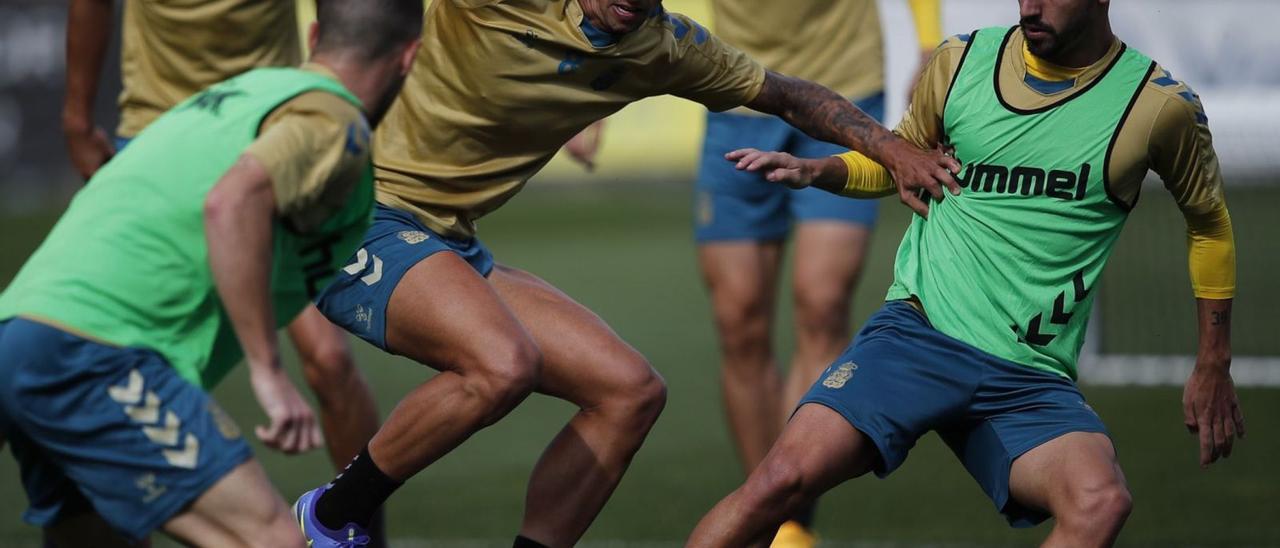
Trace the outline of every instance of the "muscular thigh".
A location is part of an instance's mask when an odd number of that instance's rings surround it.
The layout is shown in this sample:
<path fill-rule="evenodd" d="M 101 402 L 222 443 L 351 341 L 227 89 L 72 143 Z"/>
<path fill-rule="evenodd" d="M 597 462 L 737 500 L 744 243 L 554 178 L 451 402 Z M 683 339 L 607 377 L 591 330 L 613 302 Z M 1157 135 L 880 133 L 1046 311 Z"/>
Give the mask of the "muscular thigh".
<path fill-rule="evenodd" d="M 1106 434 L 1094 432 L 1071 432 L 1053 439 L 1025 453 L 1014 461 L 1010 471 L 1010 489 L 1012 498 L 1021 505 L 1049 512 L 1070 496 L 1072 487 L 1087 489 L 1091 486 L 1111 485 L 1115 483 L 1124 484 L 1124 479 L 1112 441 Z"/>
<path fill-rule="evenodd" d="M 490 276 L 492 287 L 532 336 L 542 354 L 542 375 L 537 388 L 539 392 L 566 399 L 582 406 L 598 404 L 599 398 L 618 389 L 638 384 L 653 374 L 643 357 L 632 347 L 621 339 L 600 317 L 545 281 L 519 269 L 498 265 Z"/>
<path fill-rule="evenodd" d="M 400 280 L 391 295 L 386 312 L 386 343 L 389 350 L 438 369 L 451 369 L 484 353 L 485 346 L 502 339 L 528 337 L 528 334 L 494 287 L 461 258 L 449 251 L 431 255 L 410 268 Z"/>

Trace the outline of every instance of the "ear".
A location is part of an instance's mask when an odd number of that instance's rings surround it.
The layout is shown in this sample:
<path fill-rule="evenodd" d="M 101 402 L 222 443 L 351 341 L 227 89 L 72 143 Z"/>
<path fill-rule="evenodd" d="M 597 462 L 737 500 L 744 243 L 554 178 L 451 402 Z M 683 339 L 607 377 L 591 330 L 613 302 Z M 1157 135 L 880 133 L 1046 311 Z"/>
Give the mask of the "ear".
<path fill-rule="evenodd" d="M 412 67 L 421 42 L 421 39 L 415 39 L 405 47 L 401 54 L 399 66 L 401 75 L 407 75 Z"/>
<path fill-rule="evenodd" d="M 313 21 L 310 25 L 308 31 L 308 49 L 311 53 L 315 51 L 318 41 L 319 25 L 318 21 Z"/>

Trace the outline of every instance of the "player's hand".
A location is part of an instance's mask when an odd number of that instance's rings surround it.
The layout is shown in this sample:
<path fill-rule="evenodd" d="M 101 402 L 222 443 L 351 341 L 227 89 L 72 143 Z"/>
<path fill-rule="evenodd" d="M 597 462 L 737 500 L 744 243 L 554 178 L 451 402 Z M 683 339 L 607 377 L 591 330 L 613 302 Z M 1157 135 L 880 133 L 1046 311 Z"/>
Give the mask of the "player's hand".
<path fill-rule="evenodd" d="M 77 172 L 87 181 L 92 177 L 94 173 L 114 155 L 115 151 L 105 131 L 98 127 L 90 126 L 86 129 L 75 129 L 67 127 L 64 132 L 66 137 L 69 155 L 72 163 Z"/>
<path fill-rule="evenodd" d="M 287 454 L 295 454 L 323 446 L 323 436 L 311 408 L 298 392 L 280 366 L 271 367 L 251 368 L 250 380 L 255 396 L 267 416 L 269 424 L 256 426 L 255 433 L 266 446 Z"/>
<path fill-rule="evenodd" d="M 954 195 L 960 195 L 961 189 L 954 176 L 960 172 L 961 164 L 942 149 L 922 150 L 901 139 L 897 139 L 886 145 L 886 149 L 882 154 L 882 163 L 897 184 L 900 201 L 926 219 L 928 215 L 928 205 L 922 198 L 926 193 L 938 202 L 944 198 L 944 187 Z"/>
<path fill-rule="evenodd" d="M 579 163 L 589 172 L 595 170 L 595 159 L 599 149 L 604 122 L 600 120 L 591 124 L 576 135 L 562 147 L 570 157 Z"/>
<path fill-rule="evenodd" d="M 1198 362 L 1186 383 L 1183 396 L 1184 422 L 1190 432 L 1199 436 L 1200 454 L 1200 464 L 1203 469 L 1220 458 L 1230 457 L 1236 437 L 1243 438 L 1245 433 L 1243 413 L 1240 409 L 1234 384 L 1226 364 L 1209 364 Z"/>
<path fill-rule="evenodd" d="M 782 152 L 767 152 L 749 148 L 732 151 L 726 154 L 724 159 L 735 163 L 735 169 L 761 174 L 768 181 L 781 184 L 793 189 L 802 189 L 810 186 L 817 177 L 817 172 L 814 162 L 794 157 L 790 154 Z"/>

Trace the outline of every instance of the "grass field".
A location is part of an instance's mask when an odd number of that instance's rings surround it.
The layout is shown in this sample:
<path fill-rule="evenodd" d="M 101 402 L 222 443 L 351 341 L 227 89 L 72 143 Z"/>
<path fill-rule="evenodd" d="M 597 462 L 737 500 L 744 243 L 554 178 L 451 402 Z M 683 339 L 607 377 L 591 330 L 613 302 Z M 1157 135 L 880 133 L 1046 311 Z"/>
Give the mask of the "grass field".
<path fill-rule="evenodd" d="M 670 387 L 670 403 L 624 481 L 586 538 L 595 546 L 676 545 L 702 514 L 742 480 L 724 428 L 717 384 L 716 357 L 707 303 L 696 272 L 689 227 L 688 187 L 666 184 L 534 188 L 482 223 L 481 232 L 500 260 L 541 275 L 601 314 L 664 373 Z M 1245 389 L 1240 393 L 1250 432 L 1231 460 L 1204 472 L 1197 467 L 1195 441 L 1181 428 L 1180 390 L 1085 387 L 1085 394 L 1113 431 L 1137 505 L 1120 544 L 1127 546 L 1280 546 L 1280 436 L 1280 390 Z M 541 449 L 573 411 L 565 404 L 535 395 L 503 422 L 481 433 L 400 490 L 389 506 L 390 534 L 405 546 L 507 546 L 519 523 L 525 479 Z M 1044 536 L 1048 529 L 1010 530 L 935 435 L 924 438 L 905 466 L 888 480 L 865 478 L 841 486 L 822 502 L 817 524 L 830 545 L 903 546 L 1027 546 Z M 1110 350 L 1182 352 L 1195 346 L 1179 216 L 1158 192 L 1148 192 L 1123 240 L 1104 284 L 1103 294 L 1128 295 L 1103 305 L 1109 320 L 1104 342 Z M 1241 302 L 1237 304 L 1237 353 L 1279 353 L 1270 318 L 1279 303 L 1267 288 L 1279 253 L 1273 238 L 1241 236 L 1272 224 L 1274 200 L 1233 197 L 1233 214 L 1240 243 Z M 875 308 L 889 282 L 891 259 L 907 215 L 889 202 L 854 311 L 859 322 Z M 431 375 L 427 369 L 358 344 L 358 357 L 386 412 L 406 389 Z M 288 459 L 255 447 L 275 482 L 287 498 L 330 478 L 331 470 L 320 453 Z M 52 222 L 51 215 L 0 220 L 0 284 L 9 279 Z M 19 521 L 24 503 L 12 458 L 0 458 L 0 546 L 33 545 L 39 533 Z M 226 381 L 215 395 L 246 429 L 261 419 L 242 369 Z M 789 349 L 792 337 L 783 328 L 778 335 L 778 348 Z M 1143 317 L 1161 320 L 1158 326 L 1143 325 Z"/>

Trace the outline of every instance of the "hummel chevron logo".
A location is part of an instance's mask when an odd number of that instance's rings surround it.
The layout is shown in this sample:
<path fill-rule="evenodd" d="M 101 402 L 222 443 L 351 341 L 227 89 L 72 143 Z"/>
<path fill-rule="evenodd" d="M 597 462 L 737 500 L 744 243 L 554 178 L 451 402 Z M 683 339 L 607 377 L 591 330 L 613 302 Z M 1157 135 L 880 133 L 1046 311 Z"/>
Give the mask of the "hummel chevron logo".
<path fill-rule="evenodd" d="M 142 431 L 149 439 L 155 443 L 166 446 L 172 446 L 177 444 L 180 432 L 179 431 L 181 423 L 177 416 L 171 411 L 166 411 L 164 423 L 163 427 L 153 426 L 142 427 Z"/>
<path fill-rule="evenodd" d="M 154 423 L 159 419 L 160 413 L 159 407 L 160 403 L 159 397 L 153 392 L 147 391 L 143 405 L 128 405 L 124 406 L 125 413 L 134 421 L 139 423 L 148 424 Z"/>
<path fill-rule="evenodd" d="M 181 468 L 194 469 L 197 463 L 199 450 L 199 441 L 193 434 L 188 433 L 185 438 L 184 446 L 180 449 L 167 449 L 163 450 L 163 455 L 170 465 Z"/>
<path fill-rule="evenodd" d="M 1044 313 L 1040 312 L 1033 317 L 1027 322 L 1025 329 L 1020 329 L 1016 324 L 1010 326 L 1021 342 L 1037 346 L 1045 346 L 1049 344 L 1056 338 L 1057 334 L 1041 332 Z M 1067 310 L 1067 292 L 1063 291 L 1055 298 L 1049 320 L 1049 324 L 1066 326 L 1073 316 L 1074 310 Z M 1074 294 L 1072 304 L 1078 303 L 1084 300 L 1090 291 L 1085 286 L 1083 271 L 1079 271 L 1073 277 L 1072 282 Z"/>
<path fill-rule="evenodd" d="M 353 276 L 365 270 L 371 256 L 373 261 L 373 267 L 372 272 L 360 278 L 363 283 L 370 286 L 381 280 L 383 273 L 383 262 L 378 256 L 368 253 L 365 248 L 360 248 L 357 253 L 355 262 L 343 268 L 344 272 Z"/>
<path fill-rule="evenodd" d="M 118 403 L 125 404 L 135 404 L 141 399 L 143 392 L 143 378 L 141 373 L 135 369 L 130 372 L 126 385 L 120 386 L 112 386 L 108 387 L 108 393 L 111 398 Z"/>

